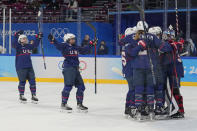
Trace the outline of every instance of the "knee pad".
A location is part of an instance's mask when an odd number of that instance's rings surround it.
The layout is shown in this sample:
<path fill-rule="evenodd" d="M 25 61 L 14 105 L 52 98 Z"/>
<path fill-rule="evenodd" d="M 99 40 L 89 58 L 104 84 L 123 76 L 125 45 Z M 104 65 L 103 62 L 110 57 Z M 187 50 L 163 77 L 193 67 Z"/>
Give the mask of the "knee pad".
<path fill-rule="evenodd" d="M 156 91 L 163 91 L 164 89 L 164 85 L 158 85 L 156 89 Z"/>
<path fill-rule="evenodd" d="M 26 82 L 27 81 L 20 81 L 19 84 L 19 86 L 25 86 Z"/>
<path fill-rule="evenodd" d="M 146 89 L 146 93 L 149 94 L 154 94 L 154 87 L 152 86 L 147 86 Z"/>
<path fill-rule="evenodd" d="M 138 94 L 143 94 L 144 92 L 144 86 L 135 86 L 135 93 Z"/>
<path fill-rule="evenodd" d="M 35 86 L 36 84 L 35 79 L 33 79 L 29 80 L 30 87 L 31 86 Z"/>
<path fill-rule="evenodd" d="M 85 90 L 85 86 L 83 85 L 79 85 L 78 87 L 77 85 L 78 91 L 84 92 Z"/>
<path fill-rule="evenodd" d="M 66 85 L 63 90 L 63 92 L 70 92 L 72 90 L 72 86 L 70 86 Z"/>
<path fill-rule="evenodd" d="M 132 94 L 133 90 L 129 90 L 128 93 L 128 94 Z"/>

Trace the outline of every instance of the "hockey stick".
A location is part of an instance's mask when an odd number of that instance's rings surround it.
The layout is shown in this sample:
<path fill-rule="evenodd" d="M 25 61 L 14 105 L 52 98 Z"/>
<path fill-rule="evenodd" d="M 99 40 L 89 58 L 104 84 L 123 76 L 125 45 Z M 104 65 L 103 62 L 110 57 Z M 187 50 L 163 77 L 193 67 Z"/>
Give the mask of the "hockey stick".
<path fill-rule="evenodd" d="M 116 67 L 112 67 L 112 69 L 111 70 L 116 73 L 123 77 L 124 77 L 124 75 L 120 69 Z"/>
<path fill-rule="evenodd" d="M 144 30 L 145 41 L 147 42 L 148 41 L 147 34 L 148 31 L 145 25 L 145 14 L 143 9 L 139 6 L 134 3 L 131 4 L 134 6 L 137 10 L 138 8 L 138 10 L 140 14 L 140 18 L 143 24 Z M 149 61 L 151 68 L 151 72 L 153 80 L 153 85 L 156 86 L 156 79 L 154 69 L 154 65 L 153 65 L 150 53 L 150 49 L 151 48 L 147 47 L 147 52 L 149 60 Z"/>
<path fill-rule="evenodd" d="M 177 52 L 175 48 L 173 48 L 173 55 L 172 53 L 173 57 L 173 63 L 174 73 L 176 81 L 176 86 L 180 85 L 179 84 L 179 82 L 176 69 L 176 54 Z M 179 38 L 179 34 L 180 36 L 179 32 L 179 28 L 178 13 L 178 5 L 177 0 L 175 0 L 175 4 L 176 18 L 176 26 L 177 36 L 176 40 L 180 39 Z M 170 112 L 169 110 L 170 116 L 173 115 L 172 112 L 173 114 L 172 110 L 172 106 L 173 102 L 172 102 L 174 91 L 173 93 L 174 89 L 174 84 L 171 88 L 171 92 L 170 103 Z"/>
<path fill-rule="evenodd" d="M 97 56 L 96 58 L 97 53 L 96 50 L 97 52 L 96 48 L 96 44 L 94 45 L 95 49 L 95 55 L 94 53 L 95 62 L 95 95 L 97 92 Z M 94 40 L 97 41 L 96 33 L 96 29 L 91 23 L 87 22 L 85 23 L 93 30 L 94 34 Z"/>
<path fill-rule="evenodd" d="M 43 10 L 41 7 L 38 13 L 38 26 L 39 34 L 41 32 L 42 34 L 43 30 Z M 43 40 L 41 39 L 40 41 L 42 53 L 44 65 L 44 69 L 46 70 L 46 65 L 44 52 L 43 45 Z"/>
<path fill-rule="evenodd" d="M 179 26 L 178 13 L 178 5 L 177 0 L 175 0 L 175 4 L 176 18 L 176 25 L 177 37 L 179 34 Z"/>

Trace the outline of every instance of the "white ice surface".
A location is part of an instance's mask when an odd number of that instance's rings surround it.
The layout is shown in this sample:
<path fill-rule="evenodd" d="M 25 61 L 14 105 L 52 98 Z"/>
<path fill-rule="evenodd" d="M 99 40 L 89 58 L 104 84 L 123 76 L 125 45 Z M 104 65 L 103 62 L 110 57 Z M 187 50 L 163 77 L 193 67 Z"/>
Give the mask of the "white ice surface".
<path fill-rule="evenodd" d="M 32 104 L 29 100 L 27 104 L 22 104 L 18 102 L 18 97 L 17 84 L 19 83 L 13 82 L 0 82 L 0 131 L 197 131 L 197 87 L 182 87 L 182 93 L 184 97 L 184 102 L 186 114 L 186 118 L 182 120 L 168 120 L 149 122 L 140 123 L 129 119 L 125 119 L 123 115 L 124 109 L 125 98 L 127 90 L 127 85 L 98 85 L 98 93 L 96 96 L 94 93 L 94 85 L 90 84 L 86 84 L 87 90 L 86 88 L 84 104 L 90 108 L 88 114 L 78 113 L 75 110 L 72 114 L 62 113 L 59 110 L 61 99 L 60 95 L 63 87 L 63 83 L 37 83 L 38 91 L 38 95 L 40 102 L 38 105 Z M 69 101 L 69 105 L 76 109 L 75 93 L 77 89 L 73 88 Z M 26 87 L 26 96 L 30 101 L 30 92 L 28 87 Z"/>

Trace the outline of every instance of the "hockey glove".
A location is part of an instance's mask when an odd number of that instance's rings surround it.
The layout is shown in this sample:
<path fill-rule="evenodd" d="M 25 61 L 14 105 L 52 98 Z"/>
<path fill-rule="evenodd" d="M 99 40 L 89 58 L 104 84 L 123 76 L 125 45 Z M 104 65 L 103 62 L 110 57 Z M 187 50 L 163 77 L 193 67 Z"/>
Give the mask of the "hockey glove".
<path fill-rule="evenodd" d="M 39 40 L 43 38 L 43 33 L 39 32 L 41 33 L 36 34 L 36 38 L 39 39 Z"/>
<path fill-rule="evenodd" d="M 15 36 L 18 37 L 24 33 L 24 31 L 22 30 L 18 30 L 20 31 L 15 32 Z"/>
<path fill-rule="evenodd" d="M 140 45 L 142 49 L 145 50 L 146 48 L 146 43 L 142 40 L 141 39 L 138 43 L 139 47 Z"/>
<path fill-rule="evenodd" d="M 90 46 L 91 44 L 92 46 L 97 44 L 98 39 L 94 40 L 93 40 L 89 42 Z"/>

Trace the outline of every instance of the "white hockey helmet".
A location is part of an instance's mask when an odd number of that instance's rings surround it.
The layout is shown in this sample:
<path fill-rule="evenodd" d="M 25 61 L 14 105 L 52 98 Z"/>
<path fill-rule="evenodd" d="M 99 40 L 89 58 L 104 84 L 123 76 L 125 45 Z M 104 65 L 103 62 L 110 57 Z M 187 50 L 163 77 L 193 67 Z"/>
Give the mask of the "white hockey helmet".
<path fill-rule="evenodd" d="M 64 42 L 68 42 L 67 41 L 76 37 L 75 35 L 71 33 L 66 33 L 68 34 L 65 34 L 63 38 Z"/>
<path fill-rule="evenodd" d="M 148 33 L 156 35 L 156 28 L 155 27 L 151 27 L 150 29 L 149 27 Z"/>
<path fill-rule="evenodd" d="M 158 26 L 153 27 L 149 28 L 148 32 L 151 34 L 153 34 L 157 36 L 162 34 L 162 31 L 160 27 Z"/>
<path fill-rule="evenodd" d="M 157 26 L 155 27 L 156 29 L 157 34 L 162 34 L 162 30 L 161 27 Z"/>
<path fill-rule="evenodd" d="M 21 43 L 21 39 L 26 38 L 28 37 L 27 36 L 23 34 L 19 36 L 18 39 L 18 43 Z M 28 43 L 28 39 L 27 38 L 27 43 L 26 44 Z"/>
<path fill-rule="evenodd" d="M 132 28 L 130 27 L 125 30 L 125 36 L 132 35 L 130 34 L 136 33 L 136 26 L 135 26 Z"/>
<path fill-rule="evenodd" d="M 146 29 L 148 29 L 148 25 L 147 22 L 144 21 L 144 26 L 143 23 L 143 21 L 140 21 L 138 22 L 136 27 L 137 31 L 142 30 L 144 31 L 145 30 L 144 27 L 145 26 Z"/>

